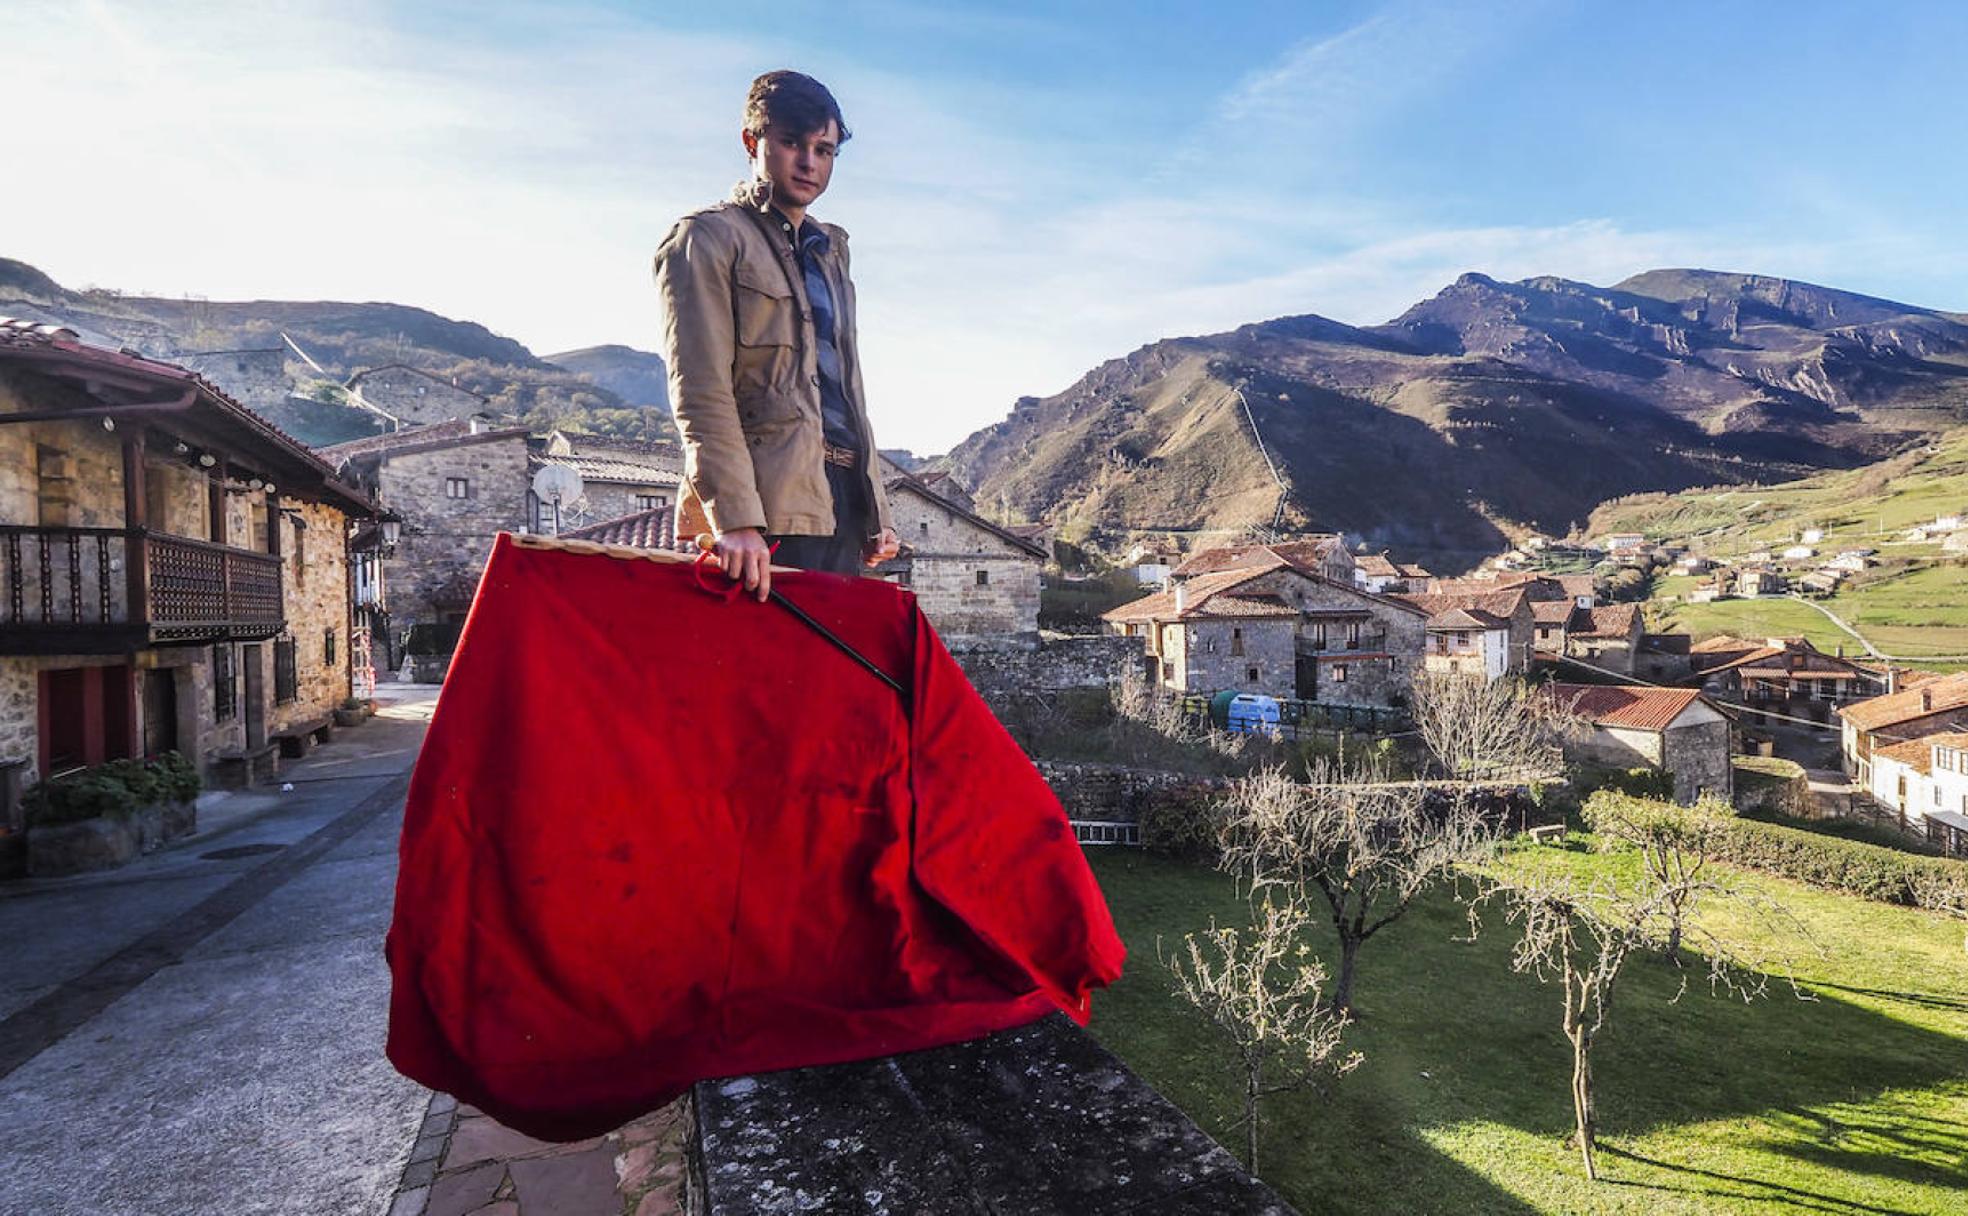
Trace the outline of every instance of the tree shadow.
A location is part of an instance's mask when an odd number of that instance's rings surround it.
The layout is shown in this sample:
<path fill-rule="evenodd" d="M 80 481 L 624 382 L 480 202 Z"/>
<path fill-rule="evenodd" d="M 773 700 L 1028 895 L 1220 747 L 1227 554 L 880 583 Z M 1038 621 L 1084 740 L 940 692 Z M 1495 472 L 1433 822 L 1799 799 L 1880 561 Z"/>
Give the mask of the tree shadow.
<path fill-rule="evenodd" d="M 1832 990 L 1856 995 L 1867 996 L 1930 1008 L 1958 1012 L 1968 1012 L 1968 997 L 1859 987 L 1814 980 L 1811 985 L 1814 989 Z"/>
<path fill-rule="evenodd" d="M 1608 1145 L 1601 1147 L 1601 1154 L 1675 1173 L 1705 1178 L 1722 1183 L 1734 1183 L 1754 1190 L 1726 1190 L 1697 1186 L 1679 1187 L 1624 1178 L 1606 1178 L 1601 1181 L 1611 1186 L 1695 1194 L 1781 1204 L 1807 1210 L 1838 1213 L 1876 1213 L 1882 1216 L 1921 1216 L 1917 1211 L 1864 1203 L 1780 1183 L 1670 1163 Z"/>

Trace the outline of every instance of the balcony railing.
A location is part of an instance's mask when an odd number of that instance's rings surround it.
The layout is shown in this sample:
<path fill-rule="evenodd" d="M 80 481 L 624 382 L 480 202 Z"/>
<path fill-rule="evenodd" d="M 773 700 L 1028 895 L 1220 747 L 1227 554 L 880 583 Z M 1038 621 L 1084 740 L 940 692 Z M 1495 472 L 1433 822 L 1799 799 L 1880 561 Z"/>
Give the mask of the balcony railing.
<path fill-rule="evenodd" d="M 0 525 L 0 583 L 6 595 L 0 606 L 0 653 L 95 653 L 161 644 L 264 639 L 280 632 L 283 620 L 279 558 L 196 539 L 157 534 L 141 529 Z"/>

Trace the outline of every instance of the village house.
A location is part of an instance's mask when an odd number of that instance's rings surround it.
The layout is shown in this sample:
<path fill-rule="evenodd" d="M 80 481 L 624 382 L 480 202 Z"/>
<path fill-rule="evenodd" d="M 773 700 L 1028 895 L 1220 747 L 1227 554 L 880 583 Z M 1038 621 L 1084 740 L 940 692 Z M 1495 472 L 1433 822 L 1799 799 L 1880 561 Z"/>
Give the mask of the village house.
<path fill-rule="evenodd" d="M 1916 683 L 1879 696 L 1845 705 L 1835 711 L 1841 722 L 1841 754 L 1845 771 L 1870 788 L 1872 781 L 1872 755 L 1877 750 L 1898 743 L 1968 727 L 1968 671 L 1921 679 Z"/>
<path fill-rule="evenodd" d="M 959 502 L 939 494 L 915 476 L 887 463 L 885 485 L 891 517 L 902 550 L 896 558 L 878 567 L 876 573 L 912 589 L 925 616 L 952 650 L 1011 645 L 1037 646 L 1040 576 L 1048 560 L 1047 548 L 987 520 Z M 946 478 L 939 480 L 947 489 L 957 485 Z"/>
<path fill-rule="evenodd" d="M 1624 603 L 1576 609 L 1566 631 L 1564 655 L 1598 668 L 1629 676 L 1634 672 L 1644 631 L 1640 604 Z"/>
<path fill-rule="evenodd" d="M 1320 534 L 1289 541 L 1263 543 L 1252 542 L 1212 547 L 1195 552 L 1171 573 L 1171 578 L 1178 582 L 1190 577 L 1240 568 L 1271 567 L 1284 563 L 1304 573 L 1349 585 L 1356 584 L 1354 557 L 1339 534 Z"/>
<path fill-rule="evenodd" d="M 1842 551 L 1827 564 L 1827 568 L 1847 573 L 1862 573 L 1876 564 L 1876 550 L 1864 548 Z"/>
<path fill-rule="evenodd" d="M 1427 672 L 1477 677 L 1489 680 L 1499 679 L 1510 672 L 1510 621 L 1479 608 L 1450 608 L 1428 617 L 1425 623 L 1426 642 L 1423 665 Z"/>
<path fill-rule="evenodd" d="M 331 714 L 351 694 L 350 524 L 376 514 L 373 502 L 305 448 L 198 375 L 179 366 L 87 344 L 72 330 L 0 319 L 0 576 L 6 584 L 0 633 L 0 768 L 8 790 L 110 760 L 177 751 L 215 779 L 247 779 L 274 771 L 281 743 L 299 751 L 330 730 Z M 0 809 L 0 836 L 21 831 L 18 802 Z"/>
<path fill-rule="evenodd" d="M 404 364 L 392 363 L 359 371 L 350 376 L 343 386 L 358 407 L 382 414 L 404 426 L 420 426 L 467 418 L 489 410 L 489 398 L 458 386 L 453 380 Z"/>
<path fill-rule="evenodd" d="M 1493 618 L 1504 626 L 1504 672 L 1519 675 L 1528 671 L 1535 642 L 1533 584 L 1523 583 L 1485 591 L 1461 590 L 1398 594 L 1391 597 L 1420 609 L 1427 618 L 1427 652 L 1439 660 L 1456 658 L 1459 647 L 1491 645 L 1491 641 L 1477 635 L 1495 631 L 1485 618 Z M 1437 580 L 1436 587 L 1461 586 L 1477 580 Z M 1473 669 L 1473 664 L 1466 659 L 1449 665 Z M 1459 613 L 1481 613 L 1465 620 Z"/>
<path fill-rule="evenodd" d="M 1784 560 L 1795 561 L 1807 560 L 1817 556 L 1817 550 L 1809 545 L 1796 545 L 1785 548 L 1780 555 Z"/>
<path fill-rule="evenodd" d="M 1735 593 L 1744 598 L 1755 598 L 1767 595 L 1781 595 L 1785 590 L 1784 576 L 1775 570 L 1762 567 L 1743 568 L 1737 575 Z"/>
<path fill-rule="evenodd" d="M 1354 560 L 1355 583 L 1363 589 L 1378 594 L 1401 592 L 1426 593 L 1429 589 L 1434 576 L 1421 565 L 1394 562 L 1384 554 L 1356 554 Z"/>
<path fill-rule="evenodd" d="M 378 435 L 319 449 L 318 455 L 401 520 L 398 544 L 381 560 L 382 580 L 389 589 L 385 629 L 378 646 L 382 666 L 425 681 L 441 679 L 498 531 L 526 531 L 529 523 L 529 451 L 527 427 L 498 427 L 480 415 Z"/>
<path fill-rule="evenodd" d="M 1868 793 L 1875 802 L 1898 815 L 1904 828 L 1920 833 L 1950 855 L 1968 855 L 1968 732 L 1944 732 L 1877 748 L 1873 754 Z"/>
<path fill-rule="evenodd" d="M 1601 546 L 1607 553 L 1615 555 L 1638 550 L 1646 546 L 1646 538 L 1642 533 L 1610 533 L 1602 539 Z"/>
<path fill-rule="evenodd" d="M 683 469 L 683 453 L 676 444 L 554 430 L 529 442 L 525 526 L 538 533 L 552 534 L 645 512 L 675 507 L 679 503 Z M 556 504 L 533 492 L 530 478 L 546 467 L 566 468 L 578 476 L 583 490 L 574 501 Z"/>
<path fill-rule="evenodd" d="M 1207 550 L 1193 556 L 1183 569 L 1205 569 L 1175 579 L 1170 589 L 1109 611 L 1103 618 L 1113 632 L 1143 638 L 1151 674 L 1164 688 L 1191 693 L 1233 689 L 1338 706 L 1389 708 L 1403 706 L 1422 652 L 1426 614 L 1409 604 L 1359 589 L 1350 578 L 1331 578 L 1323 545 L 1235 546 L 1235 552 Z M 1226 569 L 1206 569 L 1235 561 Z"/>
<path fill-rule="evenodd" d="M 1884 693 L 1888 676 L 1838 654 L 1825 654 L 1803 637 L 1776 637 L 1754 640 L 1719 635 L 1690 646 L 1690 682 L 1721 702 L 1748 706 L 1750 722 L 1768 723 L 1767 713 L 1830 723 L 1835 708 Z"/>
<path fill-rule="evenodd" d="M 642 511 L 573 529 L 559 534 L 562 540 L 584 541 L 596 544 L 673 552 L 677 549 L 674 527 L 675 509 L 667 506 Z"/>
<path fill-rule="evenodd" d="M 1730 717 L 1697 690 L 1631 685 L 1587 685 L 1554 682 L 1545 686 L 1546 692 L 1592 729 L 1563 745 L 1569 761 L 1619 769 L 1647 767 L 1671 774 L 1675 801 L 1688 805 L 1706 794 L 1730 801 L 1733 797 L 1733 767 Z"/>

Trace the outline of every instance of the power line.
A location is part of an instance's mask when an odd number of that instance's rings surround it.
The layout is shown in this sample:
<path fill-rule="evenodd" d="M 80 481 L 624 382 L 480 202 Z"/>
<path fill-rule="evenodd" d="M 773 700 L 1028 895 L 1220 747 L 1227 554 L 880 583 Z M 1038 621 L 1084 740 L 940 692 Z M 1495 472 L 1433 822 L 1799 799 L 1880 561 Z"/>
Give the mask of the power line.
<path fill-rule="evenodd" d="M 1764 718 L 1790 722 L 1815 729 L 1842 732 L 1841 726 L 1778 713 L 1759 707 L 1723 701 L 1704 692 L 1707 699 L 1720 706 L 1760 715 Z M 1599 673 L 1619 677 L 1623 682 L 1652 687 L 1673 688 L 1678 686 L 1662 684 L 1633 675 L 1601 667 L 1570 656 L 1557 656 L 1558 661 Z"/>

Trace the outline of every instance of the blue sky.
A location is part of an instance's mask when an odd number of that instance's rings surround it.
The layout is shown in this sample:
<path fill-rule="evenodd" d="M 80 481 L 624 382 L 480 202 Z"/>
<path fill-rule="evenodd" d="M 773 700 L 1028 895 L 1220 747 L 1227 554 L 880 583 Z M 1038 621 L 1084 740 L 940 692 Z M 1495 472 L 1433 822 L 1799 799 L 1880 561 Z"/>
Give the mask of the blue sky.
<path fill-rule="evenodd" d="M 501 5 L 0 0 L 14 186 L 0 192 L 0 253 L 35 263 L 66 283 L 215 298 L 384 298 L 482 322 L 543 352 L 607 341 L 656 348 L 659 323 L 647 257 L 675 216 L 719 197 L 744 170 L 735 133 L 743 89 L 758 70 L 794 65 L 832 84 L 856 133 L 817 212 L 852 231 L 871 409 L 884 444 L 936 452 L 1005 413 L 1015 396 L 1057 392 L 1094 364 L 1156 339 L 1302 311 L 1378 323 L 1469 269 L 1509 278 L 1549 273 L 1605 284 L 1656 265 L 1693 265 L 1791 276 L 1929 306 L 1968 312 L 1968 171 L 1960 154 L 1968 4 L 1602 3 L 1063 4 L 787 3 Z"/>

